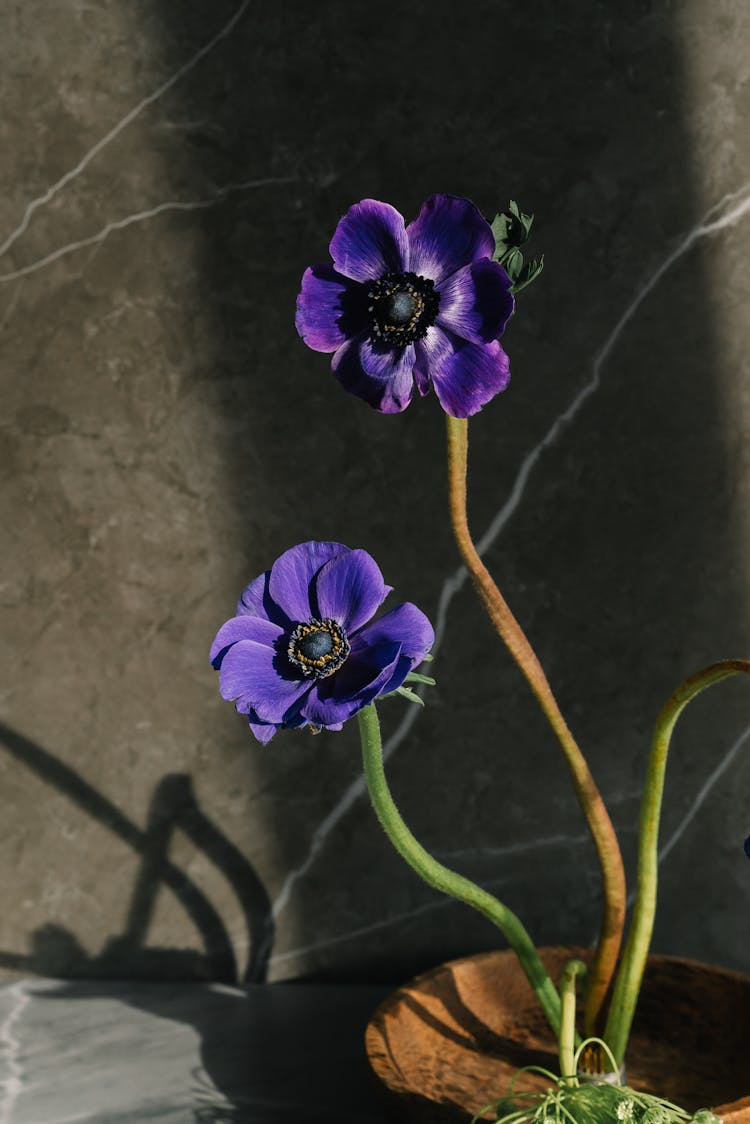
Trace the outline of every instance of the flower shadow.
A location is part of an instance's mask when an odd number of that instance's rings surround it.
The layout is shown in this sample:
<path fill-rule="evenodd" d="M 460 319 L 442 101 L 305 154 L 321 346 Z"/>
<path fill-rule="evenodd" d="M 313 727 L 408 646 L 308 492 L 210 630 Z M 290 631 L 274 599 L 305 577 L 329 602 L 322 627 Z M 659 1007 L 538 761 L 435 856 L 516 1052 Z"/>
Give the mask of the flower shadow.
<path fill-rule="evenodd" d="M 195 979 L 234 983 L 264 980 L 273 943 L 274 927 L 268 893 L 247 859 L 200 808 L 193 792 L 191 778 L 185 774 L 168 774 L 159 781 L 151 799 L 146 828 L 142 830 L 117 807 L 64 762 L 5 724 L 0 723 L 0 747 L 69 799 L 135 851 L 141 860 L 132 889 L 123 931 L 109 938 L 100 953 L 90 957 L 70 931 L 51 922 L 38 927 L 31 936 L 31 950 L 27 955 L 0 950 L 0 968 L 41 975 L 76 978 Z M 249 955 L 245 968 L 240 972 L 225 922 L 198 884 L 169 859 L 169 845 L 176 830 L 183 832 L 229 882 L 238 900 L 248 936 Z M 159 891 L 165 888 L 171 890 L 200 934 L 204 951 L 147 947 L 146 942 Z"/>

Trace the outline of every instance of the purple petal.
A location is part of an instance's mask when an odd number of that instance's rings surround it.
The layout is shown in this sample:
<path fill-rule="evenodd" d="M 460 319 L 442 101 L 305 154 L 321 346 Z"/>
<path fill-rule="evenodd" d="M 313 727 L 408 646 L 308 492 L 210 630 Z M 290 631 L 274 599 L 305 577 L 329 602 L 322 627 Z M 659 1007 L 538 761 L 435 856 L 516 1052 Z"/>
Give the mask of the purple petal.
<path fill-rule="evenodd" d="M 264 745 L 268 743 L 280 727 L 280 724 L 274 723 L 265 723 L 257 721 L 249 721 L 249 727 L 256 739 Z"/>
<path fill-rule="evenodd" d="M 283 723 L 275 722 L 266 722 L 258 718 L 256 713 L 251 707 L 248 712 L 248 724 L 255 737 L 263 744 L 267 744 L 279 729 L 292 729 L 299 728 L 305 725 L 305 720 L 299 716 L 296 710 L 293 714 L 288 716 Z"/>
<path fill-rule="evenodd" d="M 410 670 L 415 666 L 416 663 L 402 653 L 399 657 L 392 675 L 381 687 L 381 693 L 385 694 L 394 691 L 401 686 Z"/>
<path fill-rule="evenodd" d="M 219 668 L 227 648 L 236 643 L 243 640 L 250 640 L 260 644 L 264 644 L 271 649 L 282 634 L 282 630 L 279 626 L 264 618 L 247 614 L 231 618 L 220 628 L 211 646 L 210 653 L 210 660 L 214 667 Z"/>
<path fill-rule="evenodd" d="M 389 272 L 399 272 L 409 269 L 408 255 L 409 250 L 403 216 L 391 205 L 373 199 L 365 199 L 351 207 L 339 222 L 329 247 L 331 256 L 338 272 L 356 281 L 374 280 Z"/>
<path fill-rule="evenodd" d="M 389 414 L 401 412 L 408 406 L 412 396 L 414 383 L 412 374 L 415 361 L 415 346 L 411 344 L 399 350 L 377 351 L 363 333 L 358 337 L 347 342 L 335 353 L 332 363 L 334 374 L 346 391 L 356 395 L 381 412 Z"/>
<path fill-rule="evenodd" d="M 338 621 L 347 633 L 353 632 L 372 617 L 384 600 L 388 591 L 379 568 L 370 555 L 364 550 L 356 549 L 332 559 L 320 569 L 315 582 L 315 598 L 320 618 L 330 617 Z"/>
<path fill-rule="evenodd" d="M 442 407 L 451 416 L 463 418 L 474 414 L 496 395 L 507 387 L 510 377 L 508 357 L 496 340 L 484 345 L 473 344 L 433 325 L 417 346 L 417 365 L 421 377 L 430 376 Z"/>
<path fill-rule="evenodd" d="M 410 270 L 439 284 L 462 267 L 481 258 L 491 258 L 495 250 L 495 240 L 490 226 L 473 203 L 466 199 L 444 194 L 437 194 L 430 197 L 423 205 L 417 218 L 407 227 L 410 261 Z"/>
<path fill-rule="evenodd" d="M 431 624 L 426 615 L 413 604 L 407 602 L 398 606 L 361 628 L 355 635 L 350 637 L 351 645 L 351 658 L 365 658 L 368 650 L 390 643 L 398 643 L 404 654 L 410 658 L 413 667 L 421 662 L 434 643 L 434 632 Z"/>
<path fill-rule="evenodd" d="M 341 702 L 348 702 L 360 697 L 369 701 L 382 690 L 382 685 L 389 680 L 397 665 L 403 657 L 401 646 L 398 642 L 387 641 L 379 645 L 371 647 L 357 655 L 351 655 L 342 668 L 326 683 L 319 684 L 318 696 L 324 699 L 331 698 Z"/>
<path fill-rule="evenodd" d="M 303 712 L 307 721 L 315 725 L 327 728 L 334 724 L 342 724 L 362 707 L 356 702 L 338 702 L 332 699 L 324 700 L 317 695 L 317 688 L 314 687 L 305 701 Z"/>
<path fill-rule="evenodd" d="M 333 352 L 353 335 L 362 330 L 366 323 L 364 309 L 358 310 L 358 295 L 355 290 L 359 288 L 328 265 L 318 265 L 307 269 L 303 275 L 301 291 L 297 299 L 296 327 L 299 334 L 310 348 L 319 352 Z"/>
<path fill-rule="evenodd" d="M 420 367 L 419 362 L 419 352 L 417 352 L 417 359 L 413 373 L 414 380 L 420 396 L 424 397 L 431 390 L 431 383 L 429 369 L 425 362 L 424 367 Z M 428 334 L 436 329 L 430 328 Z"/>
<path fill-rule="evenodd" d="M 310 682 L 306 680 L 288 679 L 282 677 L 276 667 L 277 658 L 273 649 L 250 640 L 240 640 L 229 648 L 223 658 L 220 671 L 220 692 L 226 700 L 236 700 L 245 714 L 250 707 L 261 721 L 279 723 L 290 717 L 295 705 L 310 688 Z"/>
<path fill-rule="evenodd" d="M 236 611 L 238 615 L 249 614 L 262 617 L 273 617 L 273 603 L 270 599 L 268 592 L 268 582 L 270 575 L 270 570 L 265 572 L 251 582 L 245 589 L 241 595 L 237 605 Z"/>
<path fill-rule="evenodd" d="M 424 337 L 416 344 L 416 360 L 414 372 L 414 377 L 421 394 L 426 394 L 430 387 L 432 378 L 435 372 L 441 370 L 442 366 L 448 362 L 454 351 L 454 337 L 436 325 L 429 327 Z"/>
<path fill-rule="evenodd" d="M 300 714 L 317 725 L 328 726 L 345 721 L 377 696 L 392 679 L 400 657 L 400 645 L 385 645 L 381 655 L 393 657 L 381 668 L 364 664 L 354 667 L 349 679 L 344 679 L 341 671 L 331 678 L 337 682 L 333 684 L 333 689 L 323 681 L 314 687 L 300 709 Z M 353 688 L 359 679 L 357 689 L 350 689 L 341 697 L 338 682 L 341 678 L 342 686 Z"/>
<path fill-rule="evenodd" d="M 311 603 L 311 581 L 321 566 L 337 555 L 348 552 L 348 548 L 337 543 L 312 541 L 298 545 L 288 550 L 277 559 L 271 568 L 269 582 L 269 593 L 274 602 L 286 615 L 291 622 L 308 621 L 315 613 Z"/>
<path fill-rule="evenodd" d="M 437 322 L 465 339 L 478 344 L 486 343 L 501 336 L 514 307 L 514 298 L 510 291 L 511 281 L 503 267 L 487 259 L 482 259 L 464 267 L 448 278 L 440 287 L 440 308 Z"/>
<path fill-rule="evenodd" d="M 410 344 L 398 349 L 383 348 L 381 344 L 365 339 L 361 344 L 359 350 L 359 357 L 365 374 L 374 379 L 391 379 L 407 381 L 411 382 L 411 371 L 415 362 L 416 353 L 414 345 Z"/>

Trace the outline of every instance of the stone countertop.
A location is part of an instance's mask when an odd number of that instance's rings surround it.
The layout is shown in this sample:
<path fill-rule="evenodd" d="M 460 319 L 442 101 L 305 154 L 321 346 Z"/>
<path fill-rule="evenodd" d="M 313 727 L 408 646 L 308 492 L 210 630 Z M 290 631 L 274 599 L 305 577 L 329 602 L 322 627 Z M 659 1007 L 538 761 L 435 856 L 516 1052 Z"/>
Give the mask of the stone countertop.
<path fill-rule="evenodd" d="M 183 983 L 21 980 L 0 988 L 0 1121 L 4 1124 L 51 1124 L 150 1121 L 173 1124 L 232 1121 L 271 1124 L 293 1120 L 298 1124 L 352 1124 L 386 1124 L 388 1118 L 364 1055 L 363 1034 L 370 1013 L 387 992 L 384 988 L 297 984 L 251 985 L 243 988 Z"/>

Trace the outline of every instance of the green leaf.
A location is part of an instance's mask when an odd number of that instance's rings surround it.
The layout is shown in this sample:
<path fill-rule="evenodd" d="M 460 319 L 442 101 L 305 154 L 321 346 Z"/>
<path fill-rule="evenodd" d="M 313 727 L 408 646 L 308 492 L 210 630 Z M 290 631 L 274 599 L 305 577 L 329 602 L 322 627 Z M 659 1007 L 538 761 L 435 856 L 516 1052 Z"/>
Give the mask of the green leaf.
<path fill-rule="evenodd" d="M 495 239 L 495 252 L 493 256 L 495 260 L 499 260 L 508 249 L 508 221 L 506 216 L 502 214 L 497 214 L 491 225 L 492 232 Z"/>
<path fill-rule="evenodd" d="M 502 264 L 514 282 L 520 277 L 523 266 L 523 258 L 519 249 L 528 240 L 534 220 L 534 215 L 522 212 L 515 200 L 511 200 L 507 211 L 496 214 L 491 226 L 495 242 L 494 259 Z M 528 284 L 532 277 L 522 283 Z M 539 269 L 534 275 L 538 275 Z"/>
<path fill-rule="evenodd" d="M 409 683 L 410 682 L 416 682 L 432 686 L 436 686 L 436 680 L 428 676 L 412 671 L 410 671 L 403 682 Z"/>
<path fill-rule="evenodd" d="M 409 687 L 400 686 L 392 693 L 400 695 L 409 701 L 423 706 L 425 705 L 423 699 L 408 688 Z"/>
<path fill-rule="evenodd" d="M 532 259 L 527 265 L 524 271 L 519 273 L 515 276 L 509 273 L 513 282 L 511 289 L 514 295 L 530 284 L 543 272 L 544 266 L 544 257 L 543 255 L 538 259 Z"/>
<path fill-rule="evenodd" d="M 499 260 L 501 265 L 503 266 L 514 285 L 521 274 L 523 267 L 523 256 L 520 250 L 515 248 L 510 250 Z"/>

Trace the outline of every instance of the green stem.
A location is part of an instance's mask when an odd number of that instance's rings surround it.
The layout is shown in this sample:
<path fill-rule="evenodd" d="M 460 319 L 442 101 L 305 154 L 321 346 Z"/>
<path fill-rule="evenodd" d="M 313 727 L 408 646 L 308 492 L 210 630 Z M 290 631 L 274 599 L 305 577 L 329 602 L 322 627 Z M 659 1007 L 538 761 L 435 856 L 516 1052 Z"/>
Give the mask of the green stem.
<path fill-rule="evenodd" d="M 483 562 L 469 532 L 466 505 L 466 484 L 468 449 L 468 421 L 447 416 L 448 474 L 450 516 L 458 548 L 482 602 L 496 630 L 525 677 L 560 745 L 568 765 L 577 797 L 597 851 L 602 881 L 603 900 L 601 928 L 595 958 L 588 975 L 585 997 L 585 1023 L 587 1034 L 595 1033 L 607 992 L 616 967 L 625 919 L 626 888 L 623 862 L 611 819 L 585 759 L 560 710 L 544 671 L 530 643 Z"/>
<path fill-rule="evenodd" d="M 575 1054 L 576 1037 L 575 1024 L 576 1000 L 576 976 L 581 975 L 584 980 L 587 973 L 587 967 L 581 960 L 573 959 L 567 963 L 560 981 L 561 1011 L 561 1026 L 559 1038 L 559 1056 L 561 1077 L 570 1085 L 577 1085 Z"/>
<path fill-rule="evenodd" d="M 554 1032 L 560 1034 L 560 998 L 539 957 L 535 947 L 518 917 L 490 894 L 463 876 L 451 870 L 432 857 L 414 837 L 402 819 L 389 790 L 384 772 L 379 719 L 374 705 L 370 704 L 357 713 L 362 745 L 364 771 L 373 807 L 380 823 L 394 847 L 404 860 L 432 887 L 463 902 L 480 912 L 499 928 L 516 954 Z"/>
<path fill-rule="evenodd" d="M 658 834 L 667 759 L 672 733 L 678 718 L 689 702 L 706 688 L 736 673 L 750 674 L 750 660 L 730 660 L 713 664 L 683 682 L 668 700 L 660 714 L 655 727 L 640 816 L 638 870 L 635 904 L 629 935 L 616 981 L 604 1038 L 614 1053 L 618 1066 L 622 1064 L 641 985 L 652 935 L 656 908 L 658 872 Z"/>

